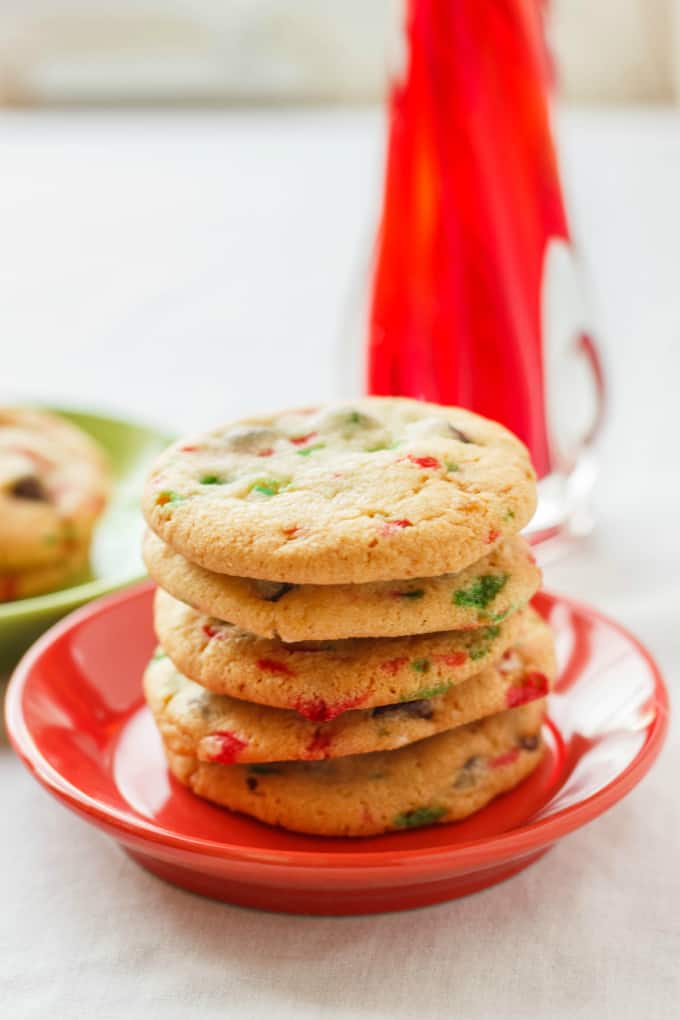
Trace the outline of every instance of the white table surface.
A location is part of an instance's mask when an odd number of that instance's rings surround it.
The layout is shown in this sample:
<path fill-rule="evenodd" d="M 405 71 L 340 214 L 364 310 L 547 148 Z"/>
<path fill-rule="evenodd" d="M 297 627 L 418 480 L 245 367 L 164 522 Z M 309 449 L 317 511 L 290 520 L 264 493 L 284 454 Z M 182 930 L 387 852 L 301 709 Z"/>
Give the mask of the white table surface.
<path fill-rule="evenodd" d="M 180 429 L 208 424 L 246 410 L 330 396 L 334 391 L 333 346 L 351 304 L 366 246 L 380 146 L 375 113 L 301 113 L 0 115 L 0 392 L 92 407 L 104 406 Z M 1 837 L 0 851 L 0 1003 L 7 1020 L 163 1017 L 291 1018 L 588 1018 L 677 1018 L 680 998 L 680 750 L 676 725 L 657 767 L 627 799 L 511 881 L 470 898 L 414 912 L 340 920 L 268 915 L 211 902 L 166 886 L 137 868 L 108 840 L 50 800 L 0 742 Z M 649 644 L 677 692 L 680 649 L 679 435 L 680 333 L 680 119 L 669 112 L 570 113 L 560 125 L 576 222 L 590 259 L 613 393 L 598 496 L 598 530 L 564 561 L 548 568 L 548 584 L 592 602 L 629 625 Z"/>

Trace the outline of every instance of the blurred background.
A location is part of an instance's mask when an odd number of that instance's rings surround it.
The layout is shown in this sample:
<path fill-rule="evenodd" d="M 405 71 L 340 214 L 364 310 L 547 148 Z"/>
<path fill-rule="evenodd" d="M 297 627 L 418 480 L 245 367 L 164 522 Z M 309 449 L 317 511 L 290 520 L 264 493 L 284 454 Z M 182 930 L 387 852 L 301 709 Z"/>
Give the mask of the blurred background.
<path fill-rule="evenodd" d="M 393 0 L 364 3 L 358 0 L 329 5 L 307 0 L 234 0 L 219 4 L 206 0 L 119 0 L 114 4 L 99 0 L 3 0 L 0 52 L 0 101 L 9 106 L 145 103 L 184 104 L 297 103 L 301 102 L 372 103 L 382 99 L 385 72 L 381 55 L 400 5 Z M 589 103 L 676 102 L 680 99 L 680 2 L 668 0 L 553 0 L 551 34 L 558 61 L 563 95 L 570 100 Z"/>
<path fill-rule="evenodd" d="M 163 0 L 5 0 L 0 9 L 0 286 L 0 331 L 8 352 L 0 383 L 5 392 L 131 410 L 167 425 L 199 424 L 266 404 L 329 396 L 337 389 L 337 346 L 358 301 L 378 212 L 385 130 L 382 106 L 389 63 L 399 60 L 401 5 L 393 0 L 322 5 L 310 0 Z M 667 329 L 677 305 L 675 279 L 678 215 L 673 202 L 679 144 L 675 108 L 680 96 L 680 0 L 551 0 L 549 23 L 559 86 L 558 135 L 571 218 L 589 267 L 602 336 L 637 348 L 653 334 L 661 357 L 677 357 Z M 179 402 L 172 389 L 179 373 L 185 398 Z"/>

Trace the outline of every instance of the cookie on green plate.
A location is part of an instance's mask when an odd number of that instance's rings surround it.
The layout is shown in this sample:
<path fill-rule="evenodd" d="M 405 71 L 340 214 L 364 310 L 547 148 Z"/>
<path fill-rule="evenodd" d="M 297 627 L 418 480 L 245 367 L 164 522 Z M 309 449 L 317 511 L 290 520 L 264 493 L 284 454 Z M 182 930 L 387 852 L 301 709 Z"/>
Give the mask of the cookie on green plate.
<path fill-rule="evenodd" d="M 20 571 L 0 571 L 0 603 L 7 603 L 58 590 L 86 575 L 89 561 L 89 547 L 85 545 L 76 548 L 61 560 L 51 563 L 24 569 Z"/>
<path fill-rule="evenodd" d="M 52 413 L 19 408 L 0 408 L 0 571 L 18 572 L 63 562 L 89 544 L 95 523 L 105 507 L 110 487 L 109 467 L 104 453 L 92 438 L 69 422 Z"/>
<path fill-rule="evenodd" d="M 33 558 L 44 559 L 45 552 L 49 552 L 49 562 L 9 567 L 7 560 L 17 563 L 23 558 L 19 555 L 7 556 L 0 566 L 0 584 L 3 594 L 0 604 L 0 674 L 11 669 L 28 646 L 45 630 L 65 614 L 93 598 L 142 579 L 144 570 L 139 551 L 142 534 L 139 501 L 148 465 L 170 441 L 169 436 L 146 425 L 95 413 L 60 408 L 32 413 L 70 423 L 80 435 L 86 433 L 95 449 L 101 449 L 110 468 L 111 486 L 104 512 L 94 523 L 94 533 L 75 534 L 63 519 L 60 524 L 63 543 L 47 541 L 41 555 Z M 36 499 L 33 510 L 42 516 L 45 510 Z M 74 561 L 82 554 L 83 564 L 80 571 Z M 21 470 L 28 469 L 31 461 L 21 461 Z M 32 546 L 29 535 L 22 547 Z M 28 503 L 18 510 L 22 514 Z M 47 592 L 47 571 L 50 575 Z"/>

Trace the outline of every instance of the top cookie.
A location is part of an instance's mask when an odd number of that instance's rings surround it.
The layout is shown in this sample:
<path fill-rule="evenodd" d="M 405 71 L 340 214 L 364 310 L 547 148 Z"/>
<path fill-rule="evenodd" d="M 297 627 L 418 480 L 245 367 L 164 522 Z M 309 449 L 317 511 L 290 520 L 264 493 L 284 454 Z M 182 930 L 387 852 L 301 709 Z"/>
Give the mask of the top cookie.
<path fill-rule="evenodd" d="M 495 543 L 519 531 L 532 517 L 536 499 L 535 477 L 525 446 L 502 426 L 464 410 L 400 398 L 365 398 L 347 405 L 289 411 L 235 423 L 172 445 L 157 462 L 148 479 L 142 503 L 150 527 L 176 551 L 209 570 L 272 581 L 303 584 L 338 584 L 432 576 L 460 570 L 489 553 Z"/>
<path fill-rule="evenodd" d="M 48 413 L 22 409 L 0 408 L 0 568 L 12 570 L 32 569 L 67 560 L 88 544 L 95 520 L 104 508 L 108 491 L 108 468 L 103 455 L 94 442 L 82 431 L 59 417 Z"/>

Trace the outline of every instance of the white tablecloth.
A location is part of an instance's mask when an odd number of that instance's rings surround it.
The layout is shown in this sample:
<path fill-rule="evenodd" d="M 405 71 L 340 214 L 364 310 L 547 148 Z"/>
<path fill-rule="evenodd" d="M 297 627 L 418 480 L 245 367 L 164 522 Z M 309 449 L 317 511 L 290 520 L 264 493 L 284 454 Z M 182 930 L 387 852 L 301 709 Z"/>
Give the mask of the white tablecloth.
<path fill-rule="evenodd" d="M 325 397 L 333 392 L 333 345 L 359 279 L 358 263 L 365 254 L 380 146 L 375 113 L 306 112 L 277 114 L 0 115 L 0 389 L 34 398 L 110 408 L 182 429 L 265 406 Z M 680 753 L 676 726 L 656 768 L 627 799 L 511 881 L 464 900 L 409 913 L 339 920 L 268 915 L 210 902 L 166 886 L 137 868 L 110 842 L 51 800 L 0 743 L 2 822 L 0 851 L 0 1002 L 7 1020 L 178 1017 L 302 1020 L 306 1018 L 570 1018 L 676 1018 L 680 999 Z M 598 498 L 598 530 L 548 571 L 547 583 L 589 601 L 625 622 L 650 645 L 677 691 L 680 650 L 679 434 L 680 326 L 680 122 L 674 113 L 571 113 L 562 124 L 567 173 L 578 225 L 590 258 L 613 392 Z"/>

